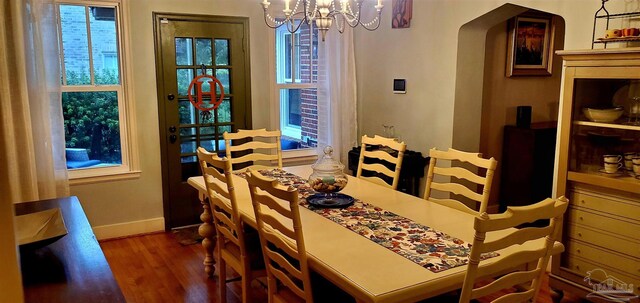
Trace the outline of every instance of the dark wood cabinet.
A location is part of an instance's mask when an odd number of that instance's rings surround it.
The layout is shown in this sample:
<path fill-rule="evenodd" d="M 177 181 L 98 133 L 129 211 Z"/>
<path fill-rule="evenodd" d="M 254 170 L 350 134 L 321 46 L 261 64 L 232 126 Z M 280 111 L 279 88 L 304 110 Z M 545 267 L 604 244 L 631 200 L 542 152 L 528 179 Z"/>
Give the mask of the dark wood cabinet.
<path fill-rule="evenodd" d="M 499 199 L 501 212 L 505 210 L 507 206 L 513 206 L 528 205 L 542 200 L 551 196 L 554 166 L 557 122 L 548 122 L 534 123 L 528 128 L 521 128 L 511 125 L 505 126 L 502 159 L 501 182 Z"/>
<path fill-rule="evenodd" d="M 21 203 L 15 204 L 15 215 L 22 215 L 54 208 L 60 208 L 61 212 L 68 234 L 57 241 L 44 247 L 35 249 L 21 249 L 20 253 L 25 302 L 63 302 L 67 303 L 74 302 L 111 303 L 126 302 L 124 297 L 87 219 L 79 200 L 74 196 L 61 198 Z"/>

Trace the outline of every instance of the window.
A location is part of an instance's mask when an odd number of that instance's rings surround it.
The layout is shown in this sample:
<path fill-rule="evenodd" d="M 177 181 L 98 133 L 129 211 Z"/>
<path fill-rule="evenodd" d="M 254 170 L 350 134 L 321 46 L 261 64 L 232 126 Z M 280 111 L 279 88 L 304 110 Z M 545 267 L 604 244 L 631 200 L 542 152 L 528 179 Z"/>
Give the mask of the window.
<path fill-rule="evenodd" d="M 59 34 L 61 62 L 61 80 L 67 164 L 72 179 L 120 174 L 132 171 L 130 144 L 128 136 L 126 92 L 123 74 L 122 44 L 121 35 L 122 31 L 120 1 L 87 2 L 78 0 L 58 1 Z"/>
<path fill-rule="evenodd" d="M 275 33 L 276 78 L 277 96 L 279 103 L 279 126 L 282 132 L 285 149 L 315 148 L 318 140 L 318 123 L 317 98 L 318 86 L 317 82 L 318 64 L 317 42 L 318 32 L 315 27 L 303 24 L 297 33 L 291 33 L 283 26 L 277 29 Z"/>

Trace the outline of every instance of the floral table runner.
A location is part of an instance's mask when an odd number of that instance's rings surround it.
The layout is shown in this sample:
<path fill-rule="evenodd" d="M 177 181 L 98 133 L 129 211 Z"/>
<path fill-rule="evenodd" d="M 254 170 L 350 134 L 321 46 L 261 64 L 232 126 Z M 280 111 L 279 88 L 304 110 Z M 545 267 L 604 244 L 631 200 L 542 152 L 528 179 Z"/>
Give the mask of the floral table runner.
<path fill-rule="evenodd" d="M 353 231 L 433 272 L 439 272 L 459 266 L 466 265 L 468 261 L 468 256 L 471 250 L 471 244 L 424 225 L 415 222 L 411 220 L 362 201 L 357 198 L 351 206 L 344 208 L 319 208 L 307 203 L 306 198 L 311 195 L 316 193 L 309 185 L 306 180 L 298 176 L 280 169 L 259 170 L 259 172 L 265 176 L 277 179 L 282 185 L 294 187 L 298 189 L 301 205 Z M 482 259 L 498 256 L 497 252 L 482 254 Z M 245 177 L 243 172 L 238 176 Z"/>

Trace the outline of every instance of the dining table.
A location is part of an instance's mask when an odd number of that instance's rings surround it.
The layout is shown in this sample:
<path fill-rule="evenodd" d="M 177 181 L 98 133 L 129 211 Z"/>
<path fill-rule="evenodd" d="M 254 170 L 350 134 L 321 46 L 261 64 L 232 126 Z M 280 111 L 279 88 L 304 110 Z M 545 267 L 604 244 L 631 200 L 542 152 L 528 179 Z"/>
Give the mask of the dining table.
<path fill-rule="evenodd" d="M 377 303 L 394 302 L 413 302 L 443 294 L 461 288 L 467 267 L 466 265 L 458 266 L 435 272 L 370 239 L 359 234 L 301 205 L 300 214 L 309 267 L 313 271 L 319 274 L 354 297 L 357 302 Z M 340 192 L 383 210 L 408 219 L 470 244 L 474 237 L 474 215 L 438 204 L 354 177 L 349 176 L 347 186 Z M 245 223 L 257 229 L 248 184 L 241 175 L 233 174 L 238 210 Z M 544 238 L 509 247 L 496 252 L 495 256 L 482 260 L 478 266 L 482 267 L 507 257 L 517 251 L 538 249 L 544 245 Z M 210 215 L 205 214 L 209 207 L 205 207 L 201 229 L 206 231 L 205 241 L 209 241 L 206 247 L 208 260 L 204 264 L 212 267 L 211 256 L 213 239 L 215 235 Z M 207 205 L 205 183 L 201 176 L 188 178 L 188 183 L 199 191 L 203 205 Z M 306 179 L 312 172 L 310 165 L 283 167 L 285 171 Z M 522 266 L 535 266 L 536 260 L 519 260 L 518 264 L 505 264 L 495 276 L 509 272 Z M 487 234 L 487 241 L 503 236 L 507 231 Z M 553 254 L 561 252 L 562 247 L 554 246 Z"/>

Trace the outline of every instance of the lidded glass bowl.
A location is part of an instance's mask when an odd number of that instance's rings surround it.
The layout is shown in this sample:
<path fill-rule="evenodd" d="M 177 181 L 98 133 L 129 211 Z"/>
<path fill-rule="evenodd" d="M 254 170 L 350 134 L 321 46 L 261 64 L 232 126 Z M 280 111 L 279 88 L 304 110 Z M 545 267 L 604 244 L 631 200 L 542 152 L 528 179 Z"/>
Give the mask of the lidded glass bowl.
<path fill-rule="evenodd" d="M 332 157 L 333 149 L 330 145 L 324 148 L 324 156 L 322 157 L 312 166 L 313 172 L 310 176 L 308 181 L 310 185 L 315 191 L 323 193 L 333 193 L 341 191 L 346 186 L 348 181 L 347 176 L 343 171 L 345 166 L 337 160 Z"/>

